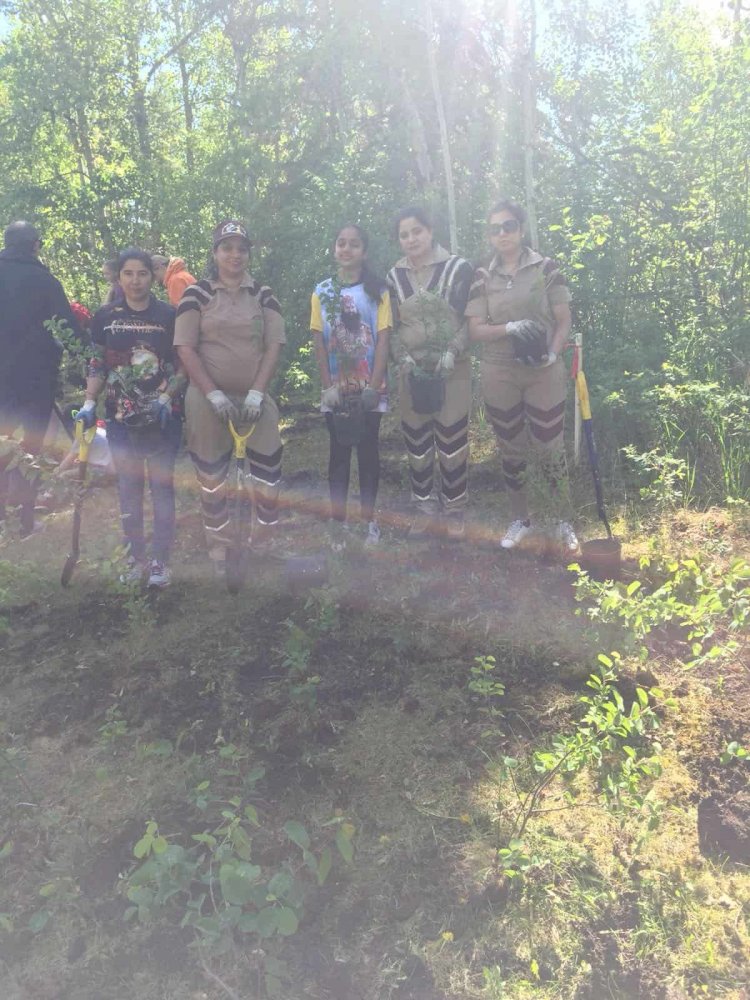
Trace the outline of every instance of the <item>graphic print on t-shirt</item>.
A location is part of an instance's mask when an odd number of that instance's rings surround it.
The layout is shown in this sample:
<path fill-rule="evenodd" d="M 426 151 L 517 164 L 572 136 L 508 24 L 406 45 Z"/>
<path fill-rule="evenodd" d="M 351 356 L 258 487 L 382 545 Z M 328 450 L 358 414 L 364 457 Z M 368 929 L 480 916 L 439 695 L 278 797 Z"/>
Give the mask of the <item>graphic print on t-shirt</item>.
<path fill-rule="evenodd" d="M 172 347 L 174 312 L 171 307 L 152 299 L 148 308 L 139 314 L 125 306 L 110 307 L 99 311 L 94 318 L 92 332 L 94 354 L 90 363 L 90 374 L 103 377 L 106 384 L 106 412 L 108 418 L 136 425 L 149 422 L 153 418 L 150 412 L 151 404 L 165 388 L 174 370 Z"/>
<path fill-rule="evenodd" d="M 351 387 L 355 391 L 368 385 L 371 369 L 371 360 L 375 346 L 375 339 L 371 327 L 363 321 L 354 297 L 342 291 L 340 312 L 332 324 L 330 340 L 330 354 L 335 356 L 338 382 Z"/>

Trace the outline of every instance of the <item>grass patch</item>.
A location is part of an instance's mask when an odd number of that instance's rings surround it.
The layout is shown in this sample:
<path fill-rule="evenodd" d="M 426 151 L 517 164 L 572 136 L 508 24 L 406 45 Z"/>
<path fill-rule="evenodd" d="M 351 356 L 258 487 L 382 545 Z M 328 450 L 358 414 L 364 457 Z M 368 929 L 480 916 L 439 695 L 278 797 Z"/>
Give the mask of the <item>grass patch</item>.
<path fill-rule="evenodd" d="M 727 840 L 747 790 L 747 760 L 725 749 L 750 745 L 746 654 L 741 626 L 731 655 L 684 670 L 681 641 L 657 624 L 647 636 L 635 635 L 628 616 L 587 617 L 577 602 L 564 568 L 528 555 L 501 556 L 488 545 L 502 500 L 478 495 L 466 544 L 407 543 L 398 517 L 385 518 L 385 545 L 369 557 L 355 547 L 331 561 L 328 586 L 299 596 L 288 593 L 281 567 L 255 563 L 245 592 L 232 598 L 213 579 L 203 558 L 190 469 L 180 465 L 180 542 L 173 587 L 152 599 L 124 589 L 102 567 L 116 545 L 114 495 L 104 489 L 88 502 L 83 528 L 84 559 L 69 590 L 58 587 L 69 522 L 65 510 L 51 520 L 44 535 L 1 549 L 0 792 L 6 805 L 0 816 L 2 996 L 20 1000 L 283 996 L 285 1000 L 490 998 L 741 997 L 747 988 L 749 880 L 740 823 L 728 854 Z M 286 532 L 300 553 L 320 552 L 327 437 L 317 417 L 288 436 Z M 395 422 L 385 423 L 383 506 L 398 513 L 404 468 Z M 586 723 L 598 653 L 620 648 L 609 693 Z M 477 427 L 478 478 L 493 471 L 486 430 Z M 706 521 L 689 520 L 690 552 L 716 535 Z M 654 726 L 627 727 L 635 705 L 653 712 Z M 602 735 L 609 702 L 621 731 Z M 644 536 L 629 551 L 645 555 L 650 543 Z M 717 637 L 728 623 L 717 611 Z M 631 770 L 657 758 L 659 768 Z M 660 580 L 643 576 L 652 594 Z"/>

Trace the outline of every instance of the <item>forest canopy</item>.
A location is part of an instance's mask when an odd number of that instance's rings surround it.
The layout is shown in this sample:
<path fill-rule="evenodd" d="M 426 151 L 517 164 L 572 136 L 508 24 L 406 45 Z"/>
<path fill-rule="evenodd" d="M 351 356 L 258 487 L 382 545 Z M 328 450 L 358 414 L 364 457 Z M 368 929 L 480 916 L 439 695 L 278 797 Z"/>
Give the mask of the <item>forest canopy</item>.
<path fill-rule="evenodd" d="M 417 200 L 431 207 L 441 240 L 475 261 L 485 256 L 485 211 L 500 193 L 528 204 L 542 251 L 559 259 L 570 277 L 585 357 L 612 461 L 628 445 L 630 467 L 652 484 L 667 476 L 673 488 L 705 503 L 750 496 L 747 450 L 748 402 L 748 82 L 750 33 L 741 0 L 707 9 L 677 0 L 612 4 L 599 0 L 410 0 L 380 3 L 226 0 L 111 0 L 19 0 L 1 3 L 5 27 L 0 68 L 0 201 L 4 220 L 27 217 L 44 229 L 44 257 L 72 295 L 95 306 L 101 297 L 100 263 L 126 244 L 183 256 L 196 274 L 206 265 L 211 227 L 222 215 L 247 218 L 256 242 L 254 267 L 281 298 L 290 330 L 286 392 L 305 385 L 309 362 L 298 350 L 306 342 L 309 293 L 327 269 L 335 226 L 352 219 L 371 231 L 373 259 L 382 269 L 398 256 L 388 226 L 396 208 Z"/>

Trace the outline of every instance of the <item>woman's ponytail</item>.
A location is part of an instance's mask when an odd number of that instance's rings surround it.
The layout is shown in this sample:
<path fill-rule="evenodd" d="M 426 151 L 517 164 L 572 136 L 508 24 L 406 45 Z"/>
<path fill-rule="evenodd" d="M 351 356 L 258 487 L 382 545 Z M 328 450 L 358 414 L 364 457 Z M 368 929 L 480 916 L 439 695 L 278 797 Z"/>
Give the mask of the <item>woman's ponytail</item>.
<path fill-rule="evenodd" d="M 363 265 L 361 275 L 361 281 L 366 295 L 376 303 L 379 303 L 382 294 L 387 286 L 384 280 L 365 262 Z"/>

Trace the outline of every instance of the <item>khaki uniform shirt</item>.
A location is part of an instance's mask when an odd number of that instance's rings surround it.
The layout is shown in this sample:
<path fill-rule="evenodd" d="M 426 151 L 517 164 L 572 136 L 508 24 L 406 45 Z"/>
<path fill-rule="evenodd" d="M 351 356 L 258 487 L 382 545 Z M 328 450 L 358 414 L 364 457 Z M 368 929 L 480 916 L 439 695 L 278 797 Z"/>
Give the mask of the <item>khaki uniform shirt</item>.
<path fill-rule="evenodd" d="M 553 306 L 572 301 L 565 278 L 554 261 L 529 248 L 523 248 L 516 274 L 508 274 L 498 256 L 494 257 L 488 268 L 478 268 L 465 314 L 493 324 L 502 324 L 523 319 L 535 320 L 548 331 L 548 346 L 555 326 Z M 506 364 L 515 360 L 513 344 L 510 336 L 483 343 L 483 358 L 485 362 Z"/>
<path fill-rule="evenodd" d="M 436 363 L 443 352 L 451 348 L 460 359 L 464 356 L 468 346 L 468 334 L 464 317 L 464 311 L 473 277 L 473 266 L 458 256 L 449 254 L 442 246 L 436 246 L 427 262 L 419 268 L 413 268 L 404 256 L 388 273 L 386 280 L 391 294 L 396 338 L 393 354 L 400 362 L 405 354 L 409 354 L 419 363 Z"/>
<path fill-rule="evenodd" d="M 285 328 L 279 303 L 270 290 L 246 274 L 239 289 L 231 290 L 217 280 L 203 280 L 185 290 L 177 310 L 174 346 L 189 346 L 196 349 L 208 375 L 220 390 L 232 394 L 244 394 L 253 385 L 266 350 L 273 344 L 286 344 Z"/>

